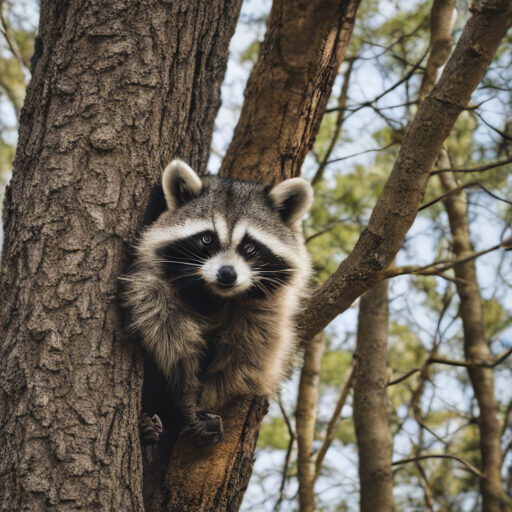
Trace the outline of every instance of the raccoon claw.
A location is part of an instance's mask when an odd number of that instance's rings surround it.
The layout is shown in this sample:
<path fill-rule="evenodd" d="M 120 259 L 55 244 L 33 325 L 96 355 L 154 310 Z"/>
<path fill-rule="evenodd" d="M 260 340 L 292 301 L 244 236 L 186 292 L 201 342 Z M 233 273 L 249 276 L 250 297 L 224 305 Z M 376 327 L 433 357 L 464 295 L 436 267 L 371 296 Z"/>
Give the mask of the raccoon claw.
<path fill-rule="evenodd" d="M 141 437 L 143 441 L 149 444 L 156 443 L 159 441 L 159 437 L 163 430 L 163 426 L 161 420 L 156 414 L 151 417 L 148 414 L 144 413 L 142 415 L 140 428 L 141 432 Z"/>
<path fill-rule="evenodd" d="M 182 433 L 188 436 L 196 446 L 203 446 L 211 443 L 216 444 L 222 441 L 224 434 L 222 419 L 220 416 L 203 411 L 196 412 L 196 420 L 192 422 L 186 427 Z"/>

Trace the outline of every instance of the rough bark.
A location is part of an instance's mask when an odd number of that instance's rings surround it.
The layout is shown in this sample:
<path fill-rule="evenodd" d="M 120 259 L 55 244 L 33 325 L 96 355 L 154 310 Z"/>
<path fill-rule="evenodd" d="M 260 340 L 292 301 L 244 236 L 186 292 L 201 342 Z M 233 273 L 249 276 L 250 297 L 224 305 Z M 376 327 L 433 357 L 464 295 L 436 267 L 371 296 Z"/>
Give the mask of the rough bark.
<path fill-rule="evenodd" d="M 22 114 L 13 177 L 6 194 L 4 213 L 4 244 L 0 282 L 1 307 L 0 440 L 0 501 L 2 510 L 142 510 L 142 472 L 138 433 L 142 371 L 139 352 L 123 339 L 116 298 L 118 277 L 125 269 L 127 247 L 141 223 L 152 186 L 159 177 L 162 165 L 178 155 L 200 170 L 205 170 L 230 42 L 242 0 L 190 0 L 182 2 L 81 0 L 57 2 L 42 0 L 39 33 L 44 47 L 28 90 Z"/>
<path fill-rule="evenodd" d="M 322 0 L 291 2 L 276 0 L 273 4 L 268 25 L 269 29 L 247 87 L 241 117 L 221 169 L 221 175 L 267 183 L 277 182 L 300 174 L 300 168 L 318 130 L 338 69 L 341 64 L 355 20 L 356 11 L 360 0 L 328 1 Z M 244 427 L 240 432 L 244 442 L 230 444 L 224 450 L 221 445 L 212 448 L 212 460 L 194 456 L 197 463 L 195 470 L 201 477 L 202 484 L 212 497 L 220 484 L 210 469 L 211 460 L 225 468 L 226 480 L 237 481 L 240 489 L 246 489 L 251 472 L 245 472 L 240 479 L 230 461 L 250 456 L 239 451 L 246 446 L 255 446 L 261 422 L 267 409 L 267 400 L 254 397 L 248 410 L 245 399 L 229 405 L 223 414 L 244 419 Z M 186 466 L 188 458 L 197 450 L 188 445 L 184 450 L 181 445 L 186 441 L 180 439 L 172 459 L 167 480 L 175 487 L 187 486 L 192 479 L 185 471 L 175 475 L 173 468 Z M 218 510 L 239 510 L 239 491 L 231 493 L 233 500 L 226 499 Z M 172 497 L 168 499 L 168 510 L 175 510 L 176 502 Z M 213 503 L 213 498 L 205 498 L 205 503 Z"/>
<path fill-rule="evenodd" d="M 360 0 L 300 0 L 292 2 L 285 0 L 274 0 L 264 41 L 261 46 L 258 61 L 252 71 L 246 88 L 243 109 L 230 146 L 223 161 L 220 173 L 224 176 L 250 180 L 269 184 L 300 175 L 302 164 L 316 137 L 334 81 L 344 57 L 352 31 Z"/>
<path fill-rule="evenodd" d="M 164 510 L 175 512 L 194 511 L 230 512 L 239 510 L 246 489 L 251 475 L 257 438 L 253 432 L 259 432 L 262 421 L 268 410 L 267 403 L 247 398 L 227 406 L 219 413 L 223 419 L 225 430 L 225 437 L 222 443 L 205 447 L 199 450 L 186 439 L 181 440 L 172 454 L 170 465 L 171 470 L 167 474 L 165 486 L 167 490 L 168 502 L 164 504 Z"/>
<path fill-rule="evenodd" d="M 388 424 L 387 369 L 388 327 L 389 322 L 388 281 L 383 281 L 361 296 L 358 323 L 354 392 L 353 404 L 355 428 L 359 453 L 360 503 L 360 512 L 393 512 L 395 508 L 393 494 L 392 461 L 393 443 Z"/>
<path fill-rule="evenodd" d="M 299 486 L 299 512 L 312 512 L 316 511 L 314 490 L 315 478 L 315 461 L 312 451 L 315 429 L 320 383 L 321 366 L 324 347 L 324 335 L 322 331 L 315 336 L 305 350 L 304 361 L 300 378 L 296 414 L 296 431 L 298 450 L 298 457 L 297 466 Z"/>
<path fill-rule="evenodd" d="M 501 479 L 501 426 L 498 414 L 498 405 L 495 397 L 493 368 L 468 367 L 468 372 L 479 408 L 480 414 L 478 423 L 480 431 L 480 447 L 482 459 L 482 469 L 484 476 L 481 480 L 482 508 L 483 512 L 495 512 L 512 511 L 512 503 L 504 491 Z M 471 260 L 454 266 L 454 271 L 457 278 L 456 286 L 460 301 L 459 313 L 463 324 L 465 357 L 469 361 L 483 361 L 492 359 L 492 355 L 485 336 L 481 294 L 477 278 L 475 261 Z M 452 238 L 452 250 L 455 256 L 469 256 L 474 252 L 470 239 L 467 204 L 460 194 L 455 193 L 447 197 L 444 202 L 448 216 Z M 451 173 L 441 173 L 440 178 L 444 191 L 449 192 L 458 187 Z"/>
<path fill-rule="evenodd" d="M 452 55 L 447 64 L 439 81 L 422 103 L 405 137 L 389 178 L 377 202 L 367 226 L 350 255 L 341 264 L 337 270 L 319 289 L 315 290 L 301 321 L 301 336 L 306 340 L 310 339 L 350 306 L 353 301 L 383 278 L 381 271 L 389 266 L 402 244 L 406 234 L 413 222 L 427 186 L 431 170 L 460 112 L 464 110 L 495 54 L 512 21 L 512 2 L 508 0 L 483 0 L 472 5 L 472 16 L 468 21 Z"/>

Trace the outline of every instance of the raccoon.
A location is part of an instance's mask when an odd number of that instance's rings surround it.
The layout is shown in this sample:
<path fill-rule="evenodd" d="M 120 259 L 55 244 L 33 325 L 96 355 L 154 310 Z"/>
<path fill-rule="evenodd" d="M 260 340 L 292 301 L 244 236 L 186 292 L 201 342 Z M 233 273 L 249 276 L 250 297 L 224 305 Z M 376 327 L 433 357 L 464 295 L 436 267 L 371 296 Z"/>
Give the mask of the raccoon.
<path fill-rule="evenodd" d="M 185 432 L 197 445 L 221 441 L 223 434 L 222 419 L 215 413 L 233 398 L 246 395 L 271 397 L 276 393 L 289 372 L 296 350 L 294 325 L 310 276 L 310 262 L 303 238 L 300 221 L 312 203 L 313 193 L 309 182 L 300 178 L 289 179 L 271 188 L 255 183 L 212 176 L 199 177 L 185 162 L 174 159 L 163 172 L 162 185 L 168 209 L 143 232 L 135 249 L 135 260 L 126 279 L 123 303 L 128 310 L 130 329 L 136 333 L 143 347 L 171 387 L 186 420 Z"/>

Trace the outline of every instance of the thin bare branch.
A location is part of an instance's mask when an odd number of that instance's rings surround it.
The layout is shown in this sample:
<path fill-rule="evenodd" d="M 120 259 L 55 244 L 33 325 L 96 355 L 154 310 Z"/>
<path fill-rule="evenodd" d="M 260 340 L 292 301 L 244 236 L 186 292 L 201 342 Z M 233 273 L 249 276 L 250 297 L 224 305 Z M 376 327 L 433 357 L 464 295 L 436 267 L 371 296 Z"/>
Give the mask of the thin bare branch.
<path fill-rule="evenodd" d="M 30 73 L 30 64 L 24 59 L 19 47 L 13 34 L 4 9 L 4 0 L 0 0 L 0 23 L 1 27 L 0 32 L 4 37 L 14 57 L 18 62 L 20 66 Z"/>
<path fill-rule="evenodd" d="M 311 182 L 313 186 L 322 181 L 325 169 L 327 167 L 329 159 L 335 147 L 340 135 L 345 115 L 345 110 L 350 79 L 354 64 L 356 58 L 351 58 L 347 69 L 345 73 L 342 87 L 338 101 L 338 114 L 335 125 L 335 128 L 328 148 L 320 163 L 315 175 Z"/>
<path fill-rule="evenodd" d="M 435 170 L 431 172 L 431 175 L 435 175 L 440 174 L 445 172 L 462 173 L 469 173 L 482 172 L 499 167 L 512 163 L 512 157 L 507 159 L 490 164 L 479 167 L 467 169 L 456 169 L 448 168 Z"/>
<path fill-rule="evenodd" d="M 329 161 L 325 164 L 327 165 L 338 162 L 346 160 L 357 156 L 373 152 L 377 152 L 385 150 L 394 145 L 398 144 L 398 142 L 394 141 L 389 144 L 380 148 L 374 148 L 353 154 L 335 159 Z"/>
<path fill-rule="evenodd" d="M 512 354 L 512 348 L 503 352 L 495 358 L 485 361 L 469 361 L 453 360 L 445 358 L 435 357 L 429 357 L 421 367 L 415 368 L 410 370 L 398 378 L 389 382 L 388 387 L 402 382 L 416 373 L 421 372 L 428 366 L 435 363 L 443 364 L 452 366 L 472 368 L 493 368 L 500 364 Z"/>
<path fill-rule="evenodd" d="M 351 366 L 345 377 L 345 380 L 339 398 L 332 416 L 327 427 L 323 443 L 320 449 L 317 453 L 315 464 L 315 480 L 319 476 L 325 456 L 335 436 L 340 419 L 341 412 L 348 396 L 352 382 L 354 370 L 355 362 L 354 360 Z"/>
<path fill-rule="evenodd" d="M 288 473 L 289 463 L 293 446 L 295 439 L 295 432 L 294 432 L 289 418 L 283 406 L 281 398 L 279 398 L 278 402 L 286 424 L 289 432 L 290 438 L 286 454 L 282 472 L 282 477 L 279 494 L 279 497 L 274 507 L 274 512 L 279 512 L 282 502 L 284 498 L 284 491 L 286 484 Z"/>
<path fill-rule="evenodd" d="M 467 262 L 499 249 L 508 249 L 512 244 L 512 239 L 508 239 L 503 242 L 488 249 L 481 251 L 472 253 L 469 255 L 450 259 L 442 260 L 423 266 L 405 266 L 387 269 L 379 273 L 384 279 L 388 279 L 403 275 L 407 275 L 411 274 L 418 275 L 438 275 L 443 272 L 452 268 L 456 265 Z"/>
<path fill-rule="evenodd" d="M 459 462 L 464 466 L 471 472 L 480 478 L 485 478 L 485 475 L 471 464 L 457 456 L 450 454 L 432 454 L 430 455 L 418 456 L 400 460 L 392 463 L 392 466 L 402 465 L 411 462 L 415 462 L 421 460 L 440 458 L 443 459 L 451 459 L 455 460 Z"/>
<path fill-rule="evenodd" d="M 418 209 L 418 213 L 419 212 L 443 200 L 448 197 L 461 191 L 467 188 L 469 188 L 478 185 L 478 183 L 476 182 L 471 182 L 466 184 L 465 184 L 458 187 L 438 197 L 426 204 L 422 206 Z"/>
<path fill-rule="evenodd" d="M 422 371 L 422 368 L 415 368 L 411 370 L 410 370 L 404 374 L 400 377 L 394 380 L 389 382 L 387 385 L 388 387 L 402 382 L 407 379 L 414 374 Z"/>

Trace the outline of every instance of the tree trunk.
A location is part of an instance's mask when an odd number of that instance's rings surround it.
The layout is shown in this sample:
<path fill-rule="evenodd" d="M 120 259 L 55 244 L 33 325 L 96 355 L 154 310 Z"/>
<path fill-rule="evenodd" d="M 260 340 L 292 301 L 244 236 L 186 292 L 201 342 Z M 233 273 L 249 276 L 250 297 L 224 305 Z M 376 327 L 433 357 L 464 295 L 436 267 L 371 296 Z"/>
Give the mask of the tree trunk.
<path fill-rule="evenodd" d="M 432 168 L 460 113 L 466 108 L 471 96 L 483 77 L 512 21 L 512 0 L 483 0 L 472 4 L 472 16 L 468 21 L 452 55 L 445 67 L 440 80 L 421 104 L 416 115 L 407 132 L 390 175 L 373 211 L 368 224 L 350 255 L 340 265 L 334 274 L 330 276 L 322 286 L 315 290 L 300 321 L 300 334 L 304 340 L 309 340 L 328 325 L 336 316 L 346 310 L 358 297 L 385 277 L 381 272 L 391 264 L 402 244 L 406 234 L 415 219 L 429 180 Z"/>
<path fill-rule="evenodd" d="M 162 167 L 171 157 L 180 156 L 204 172 L 231 39 L 242 0 L 190 0 L 182 2 L 80 1 L 58 3 L 42 0 L 39 32 L 44 48 L 30 84 L 21 117 L 19 140 L 11 183 L 6 194 L 4 214 L 4 245 L 0 283 L 3 370 L 0 375 L 0 501 L 2 510 L 142 510 L 142 472 L 138 430 L 142 371 L 138 350 L 126 342 L 122 334 L 116 298 L 118 277 L 125 269 L 127 243 L 132 240 L 141 223 L 153 184 L 158 180 Z"/>
<path fill-rule="evenodd" d="M 454 43 L 452 36 L 453 18 L 456 0 L 434 0 L 431 12 L 431 29 L 430 52 L 419 93 L 419 100 L 422 101 L 434 86 L 437 80 L 439 70 L 447 61 L 449 57 Z"/>
<path fill-rule="evenodd" d="M 268 184 L 299 176 L 303 162 L 315 139 L 339 68 L 343 60 L 354 25 L 360 0 L 274 0 L 264 41 L 261 46 L 258 61 L 253 68 L 246 88 L 243 109 L 230 146 L 223 161 L 220 173 L 224 176 L 255 181 Z"/>
<path fill-rule="evenodd" d="M 393 494 L 392 461 L 393 443 L 388 424 L 387 369 L 388 326 L 389 322 L 388 281 L 383 281 L 361 296 L 358 323 L 354 392 L 354 418 L 359 454 L 360 506 L 361 512 L 393 512 L 395 508 Z"/>
<path fill-rule="evenodd" d="M 299 512 L 312 512 L 316 511 L 314 490 L 315 478 L 315 461 L 312 451 L 315 430 L 320 384 L 321 366 L 324 347 L 324 333 L 322 332 L 313 338 L 306 348 L 304 356 L 304 364 L 301 372 L 297 402 L 296 417 L 296 431 L 298 450 L 298 457 L 297 466 L 299 485 Z"/>
<path fill-rule="evenodd" d="M 468 372 L 479 408 L 480 447 L 482 459 L 482 471 L 484 475 L 480 485 L 483 503 L 483 512 L 495 512 L 512 511 L 512 504 L 504 491 L 501 479 L 501 429 L 494 389 L 494 376 L 492 368 L 468 367 Z M 477 279 L 475 259 L 454 266 L 455 275 L 458 279 L 456 285 L 460 301 L 459 313 L 463 324 L 465 357 L 469 361 L 485 361 L 491 359 L 492 355 L 485 336 L 481 294 Z M 444 200 L 452 235 L 452 250 L 455 256 L 460 257 L 470 256 L 474 252 L 470 240 L 467 205 L 460 194 L 453 193 Z M 440 178 L 444 191 L 449 192 L 458 187 L 451 173 L 441 173 Z"/>
<path fill-rule="evenodd" d="M 247 86 L 242 114 L 220 172 L 223 176 L 251 180 L 268 184 L 299 175 L 302 164 L 318 130 L 336 74 L 344 56 L 355 21 L 355 16 L 359 0 L 328 1 L 322 0 L 291 2 L 274 0 L 268 24 L 269 28 Z M 237 419 L 239 442 L 222 443 L 212 448 L 208 457 L 202 459 L 198 452 L 203 449 L 191 447 L 183 438 L 179 440 L 171 459 L 166 481 L 176 489 L 190 489 L 189 496 L 198 491 L 192 478 L 183 468 L 188 468 L 191 456 L 195 462 L 194 471 L 201 482 L 202 494 L 189 510 L 237 511 L 249 480 L 252 454 L 246 448 L 255 447 L 261 423 L 268 406 L 266 399 L 257 397 L 250 399 L 250 405 L 244 398 L 234 402 L 223 410 L 226 417 Z M 168 488 L 165 510 L 178 511 L 183 504 Z M 250 468 L 240 476 L 236 474 L 237 466 L 232 461 L 247 460 Z M 225 480 L 219 479 L 211 469 L 212 459 L 224 472 Z M 277 126 L 281 128 L 270 137 L 265 136 Z M 217 501 L 217 492 L 222 493 L 222 500 Z M 314 16 L 315 24 L 310 22 L 310 16 Z M 225 425 L 226 433 L 231 426 Z"/>

